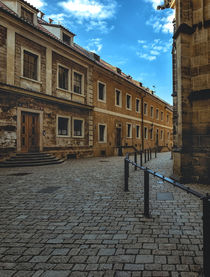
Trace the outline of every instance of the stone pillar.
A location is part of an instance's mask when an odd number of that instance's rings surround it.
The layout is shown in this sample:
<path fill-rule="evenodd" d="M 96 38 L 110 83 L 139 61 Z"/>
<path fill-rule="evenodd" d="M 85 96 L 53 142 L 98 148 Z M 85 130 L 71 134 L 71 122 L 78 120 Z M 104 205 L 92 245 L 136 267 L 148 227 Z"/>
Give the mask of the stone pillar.
<path fill-rule="evenodd" d="M 14 85 L 14 81 L 15 65 L 15 31 L 13 28 L 9 27 L 7 30 L 7 84 L 12 85 Z"/>
<path fill-rule="evenodd" d="M 46 94 L 52 95 L 52 49 L 49 47 L 47 47 L 46 52 L 46 81 L 47 79 L 46 84 Z"/>

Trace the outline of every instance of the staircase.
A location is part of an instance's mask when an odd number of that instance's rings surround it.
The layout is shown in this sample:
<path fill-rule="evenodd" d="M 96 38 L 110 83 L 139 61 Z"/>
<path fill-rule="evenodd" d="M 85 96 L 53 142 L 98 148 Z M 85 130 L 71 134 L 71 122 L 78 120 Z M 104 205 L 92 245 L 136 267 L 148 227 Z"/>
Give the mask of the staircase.
<path fill-rule="evenodd" d="M 0 168 L 13 167 L 17 167 L 36 166 L 41 166 L 46 165 L 59 164 L 63 162 L 63 160 L 61 160 L 52 155 L 45 153 L 17 153 L 17 154 L 2 162 L 0 162 Z"/>

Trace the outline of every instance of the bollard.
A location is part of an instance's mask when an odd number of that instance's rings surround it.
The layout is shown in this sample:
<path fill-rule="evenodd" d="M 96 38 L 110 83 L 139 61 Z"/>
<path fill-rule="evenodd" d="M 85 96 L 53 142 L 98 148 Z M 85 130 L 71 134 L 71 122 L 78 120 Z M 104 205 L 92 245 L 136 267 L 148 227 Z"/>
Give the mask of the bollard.
<path fill-rule="evenodd" d="M 144 216 L 148 218 L 149 218 L 149 173 L 146 169 L 144 172 Z"/>
<path fill-rule="evenodd" d="M 155 147 L 155 159 L 157 156 L 157 149 Z"/>
<path fill-rule="evenodd" d="M 208 196 L 203 199 L 203 265 L 204 277 L 206 277 L 210 276 L 210 264 L 209 260 L 210 254 L 210 197 L 207 195 Z"/>
<path fill-rule="evenodd" d="M 144 150 L 144 162 L 146 163 L 147 162 L 146 157 L 146 150 Z"/>
<path fill-rule="evenodd" d="M 142 150 L 140 153 L 140 165 L 141 167 L 143 163 L 142 158 Z"/>
<path fill-rule="evenodd" d="M 148 157 L 148 162 L 150 159 L 149 147 L 147 151 Z"/>
<path fill-rule="evenodd" d="M 150 159 L 152 159 L 152 152 L 151 148 L 149 149 L 150 153 Z"/>
<path fill-rule="evenodd" d="M 137 164 L 137 152 L 135 152 L 134 155 L 134 163 Z M 137 166 L 135 164 L 134 170 L 136 171 L 137 170 Z"/>
<path fill-rule="evenodd" d="M 129 178 L 128 174 L 129 176 L 128 170 L 129 172 L 129 163 L 126 158 L 124 161 L 124 191 L 127 192 L 128 190 L 128 176 Z"/>

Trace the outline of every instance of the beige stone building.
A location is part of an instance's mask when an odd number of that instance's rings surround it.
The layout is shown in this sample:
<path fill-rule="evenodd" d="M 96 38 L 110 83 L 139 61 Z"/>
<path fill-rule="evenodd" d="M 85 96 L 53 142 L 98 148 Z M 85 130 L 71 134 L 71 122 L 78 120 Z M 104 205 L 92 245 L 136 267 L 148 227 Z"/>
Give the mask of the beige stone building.
<path fill-rule="evenodd" d="M 171 0 L 164 3 L 160 8 L 170 7 L 175 9 L 175 17 L 173 55 L 173 74 L 174 84 L 173 88 L 174 108 L 174 176 L 185 182 L 194 182 L 209 183 L 210 177 L 210 0 Z"/>
<path fill-rule="evenodd" d="M 120 69 L 114 67 L 101 60 L 99 56 L 82 48 L 74 42 L 74 34 L 62 26 L 43 19 L 44 14 L 23 0 L 0 0 L 0 160 L 14 153 L 48 152 L 62 158 L 101 155 L 115 155 L 122 151 L 122 147 L 133 146 L 139 149 L 157 146 L 170 148 L 172 144 L 172 111 L 171 106 L 154 95 L 150 90 L 143 87 L 141 83 L 135 81 L 129 76 L 122 73 Z"/>

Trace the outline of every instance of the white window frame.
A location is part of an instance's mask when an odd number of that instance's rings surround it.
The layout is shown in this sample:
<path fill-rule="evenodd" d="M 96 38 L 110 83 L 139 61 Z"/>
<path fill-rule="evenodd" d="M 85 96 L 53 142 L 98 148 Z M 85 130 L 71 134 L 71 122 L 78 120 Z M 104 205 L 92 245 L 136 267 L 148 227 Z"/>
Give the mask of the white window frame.
<path fill-rule="evenodd" d="M 122 107 L 122 91 L 116 88 L 115 89 L 115 106 L 120 107 Z M 117 96 L 116 98 L 117 94 L 117 91 L 121 92 L 120 93 L 120 104 L 118 105 L 116 100 Z"/>
<path fill-rule="evenodd" d="M 23 78 L 27 80 L 31 80 L 29 81 L 40 83 L 41 77 L 41 57 L 40 53 L 39 53 L 35 51 L 25 47 L 21 47 L 21 78 Z M 33 79 L 23 76 L 24 60 L 24 51 L 26 51 L 37 56 L 38 56 L 37 67 L 37 80 Z"/>
<path fill-rule="evenodd" d="M 97 98 L 99 102 L 107 103 L 106 102 L 106 83 L 103 82 L 99 80 L 97 82 Z M 104 99 L 103 100 L 99 98 L 99 86 L 100 82 L 103 86 L 104 84 Z"/>
<path fill-rule="evenodd" d="M 159 120 L 159 110 L 160 109 L 156 108 L 155 115 L 155 119 L 158 120 Z M 158 110 L 158 114 L 157 112 Z M 158 115 L 158 116 L 157 117 L 157 115 Z"/>
<path fill-rule="evenodd" d="M 140 99 L 138 98 L 136 98 L 136 104 L 135 102 L 136 106 L 136 112 L 139 113 L 140 113 Z M 137 108 L 137 99 L 139 101 L 138 104 L 139 102 L 138 109 Z"/>
<path fill-rule="evenodd" d="M 132 95 L 127 93 L 126 92 L 126 109 L 128 110 L 132 110 Z M 128 107 L 127 103 L 128 104 L 127 100 L 127 96 L 131 97 L 130 98 L 130 107 Z"/>
<path fill-rule="evenodd" d="M 154 118 L 154 108 L 151 104 L 150 109 L 150 117 L 153 118 Z M 151 107 L 153 110 L 153 111 L 151 116 Z"/>
<path fill-rule="evenodd" d="M 107 141 L 107 124 L 102 123 L 98 123 L 98 141 L 100 143 L 106 143 Z M 104 141 L 100 141 L 100 127 L 99 126 L 104 126 L 105 127 L 104 136 Z"/>
<path fill-rule="evenodd" d="M 130 123 L 126 123 L 126 138 L 132 138 L 132 124 Z M 128 134 L 128 127 L 130 124 L 130 134 Z M 128 136 L 129 135 L 131 136 Z"/>
<path fill-rule="evenodd" d="M 72 70 L 72 84 L 71 89 L 73 94 L 78 95 L 84 95 L 84 74 L 76 70 Z M 82 77 L 82 83 L 81 94 L 74 92 L 74 73 L 80 74 Z"/>
<path fill-rule="evenodd" d="M 82 118 L 77 117 L 73 117 L 72 120 L 72 137 L 75 138 L 84 138 L 84 119 Z M 79 120 L 82 121 L 82 135 L 80 136 L 75 136 L 74 133 L 74 122 L 75 120 Z"/>
<path fill-rule="evenodd" d="M 60 115 L 56 115 L 56 137 L 61 137 L 63 138 L 68 137 L 68 139 L 71 135 L 71 117 L 69 116 Z M 63 118 L 68 119 L 68 135 L 62 135 L 58 134 L 58 120 L 59 118 Z"/>
<path fill-rule="evenodd" d="M 70 81 L 71 69 L 64 65 L 60 63 L 58 63 L 57 66 L 57 89 L 65 91 L 70 91 L 71 86 Z M 59 87 L 59 66 L 60 66 L 68 70 L 68 88 L 67 90 Z"/>
<path fill-rule="evenodd" d="M 148 115 L 148 106 L 147 102 L 144 102 L 143 105 L 143 113 L 144 115 Z M 147 108 L 146 109 L 146 114 L 145 112 L 145 108 L 144 110 L 145 104 Z"/>
<path fill-rule="evenodd" d="M 145 127 L 144 125 L 144 139 L 148 139 L 148 127 Z M 147 131 L 145 133 L 145 128 Z M 146 136 L 145 137 L 145 135 L 146 135 Z"/>
<path fill-rule="evenodd" d="M 141 126 L 137 124 L 136 125 L 136 138 L 139 139 L 141 138 Z M 139 127 L 139 132 L 137 134 L 137 127 Z"/>

